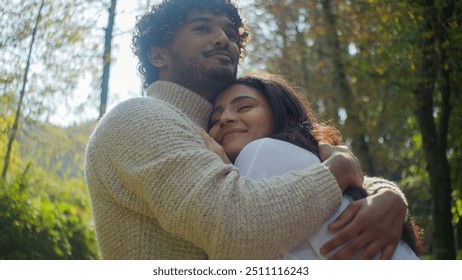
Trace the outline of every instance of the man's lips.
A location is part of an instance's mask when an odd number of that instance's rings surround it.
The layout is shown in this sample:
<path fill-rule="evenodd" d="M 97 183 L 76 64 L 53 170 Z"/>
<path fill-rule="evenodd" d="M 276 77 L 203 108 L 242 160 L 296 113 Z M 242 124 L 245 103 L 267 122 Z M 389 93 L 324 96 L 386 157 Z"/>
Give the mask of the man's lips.
<path fill-rule="evenodd" d="M 223 50 L 216 50 L 214 51 L 210 51 L 205 53 L 206 58 L 207 57 L 216 56 L 220 58 L 221 60 L 225 60 L 230 63 L 234 63 L 234 59 L 230 52 Z"/>

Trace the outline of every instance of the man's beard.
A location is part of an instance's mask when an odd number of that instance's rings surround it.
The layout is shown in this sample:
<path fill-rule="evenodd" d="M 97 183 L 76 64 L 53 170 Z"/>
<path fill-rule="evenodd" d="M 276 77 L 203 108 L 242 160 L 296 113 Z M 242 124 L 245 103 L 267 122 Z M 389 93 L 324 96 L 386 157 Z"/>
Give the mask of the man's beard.
<path fill-rule="evenodd" d="M 176 77 L 174 82 L 183 86 L 200 94 L 204 90 L 217 94 L 232 84 L 236 78 L 237 68 L 233 71 L 226 67 L 219 65 L 207 67 L 200 63 L 198 58 L 186 57 L 179 53 L 171 50 L 168 51 L 172 61 L 172 71 Z"/>

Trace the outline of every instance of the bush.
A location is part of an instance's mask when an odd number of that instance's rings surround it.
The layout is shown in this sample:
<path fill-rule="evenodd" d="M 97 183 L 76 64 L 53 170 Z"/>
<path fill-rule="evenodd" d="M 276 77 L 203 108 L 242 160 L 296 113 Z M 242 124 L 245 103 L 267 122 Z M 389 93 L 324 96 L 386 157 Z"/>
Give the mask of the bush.
<path fill-rule="evenodd" d="M 20 176 L 11 183 L 0 179 L 0 226 L 0 259 L 36 260 L 41 259 L 45 260 L 56 259 L 98 259 L 98 253 L 95 235 L 92 227 L 85 220 L 81 203 L 69 202 L 58 198 L 54 201 L 48 201 L 41 197 L 32 197 L 27 190 L 31 187 L 25 176 Z"/>

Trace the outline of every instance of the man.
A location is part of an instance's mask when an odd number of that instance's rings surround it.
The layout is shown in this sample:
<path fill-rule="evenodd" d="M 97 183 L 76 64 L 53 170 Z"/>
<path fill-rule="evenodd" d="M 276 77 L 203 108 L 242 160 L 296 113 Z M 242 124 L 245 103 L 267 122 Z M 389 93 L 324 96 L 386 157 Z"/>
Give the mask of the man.
<path fill-rule="evenodd" d="M 240 178 L 237 169 L 206 149 L 197 127 L 206 127 L 214 96 L 235 78 L 240 57 L 245 51 L 247 33 L 235 5 L 226 0 L 165 0 L 140 19 L 133 41 L 134 52 L 140 60 L 140 72 L 144 75 L 148 98 L 137 98 L 121 103 L 104 117 L 90 139 L 87 150 L 86 169 L 87 183 L 91 197 L 99 246 L 104 259 L 263 259 L 272 258 L 294 247 L 318 227 L 340 203 L 341 193 L 348 184 L 362 185 L 362 175 L 359 168 L 352 168 L 357 161 L 348 150 L 325 150 L 327 161 L 309 169 L 290 173 L 264 181 L 254 181 Z M 369 258 L 382 249 L 384 258 L 390 257 L 400 237 L 400 232 L 406 211 L 405 201 L 390 182 L 376 180 L 371 185 L 371 190 L 378 193 L 358 203 L 333 226 L 334 230 L 344 227 L 341 234 L 325 246 L 326 252 L 358 236 L 337 254 L 335 258 L 346 258 L 366 247 L 361 257 Z M 367 207 L 376 211 L 366 211 Z"/>

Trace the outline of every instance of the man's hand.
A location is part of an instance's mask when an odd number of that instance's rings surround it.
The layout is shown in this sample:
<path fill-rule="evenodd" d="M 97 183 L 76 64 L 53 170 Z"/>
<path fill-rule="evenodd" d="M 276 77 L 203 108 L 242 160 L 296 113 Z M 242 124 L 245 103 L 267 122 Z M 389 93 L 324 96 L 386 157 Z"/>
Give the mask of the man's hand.
<path fill-rule="evenodd" d="M 339 217 L 335 222 L 328 226 L 329 230 L 336 231 L 340 230 L 338 235 L 324 245 L 321 249 L 321 253 L 325 255 L 346 243 L 346 246 L 330 257 L 330 259 L 371 259 L 380 254 L 380 259 L 390 259 L 401 238 L 403 225 L 405 218 L 407 207 L 400 195 L 391 190 L 385 189 L 376 194 L 360 200 L 351 203 Z"/>
<path fill-rule="evenodd" d="M 328 167 L 330 171 L 336 179 L 339 186 L 343 192 L 348 186 L 352 186 L 359 187 L 363 185 L 364 178 L 362 173 L 360 164 L 358 160 L 347 146 L 333 146 L 329 144 L 324 143 L 320 143 L 318 147 L 319 147 L 320 157 L 324 165 Z"/>
<path fill-rule="evenodd" d="M 198 127 L 198 129 L 202 137 L 207 148 L 208 149 L 220 156 L 225 163 L 231 163 L 229 159 L 222 146 L 215 141 L 203 128 Z"/>

